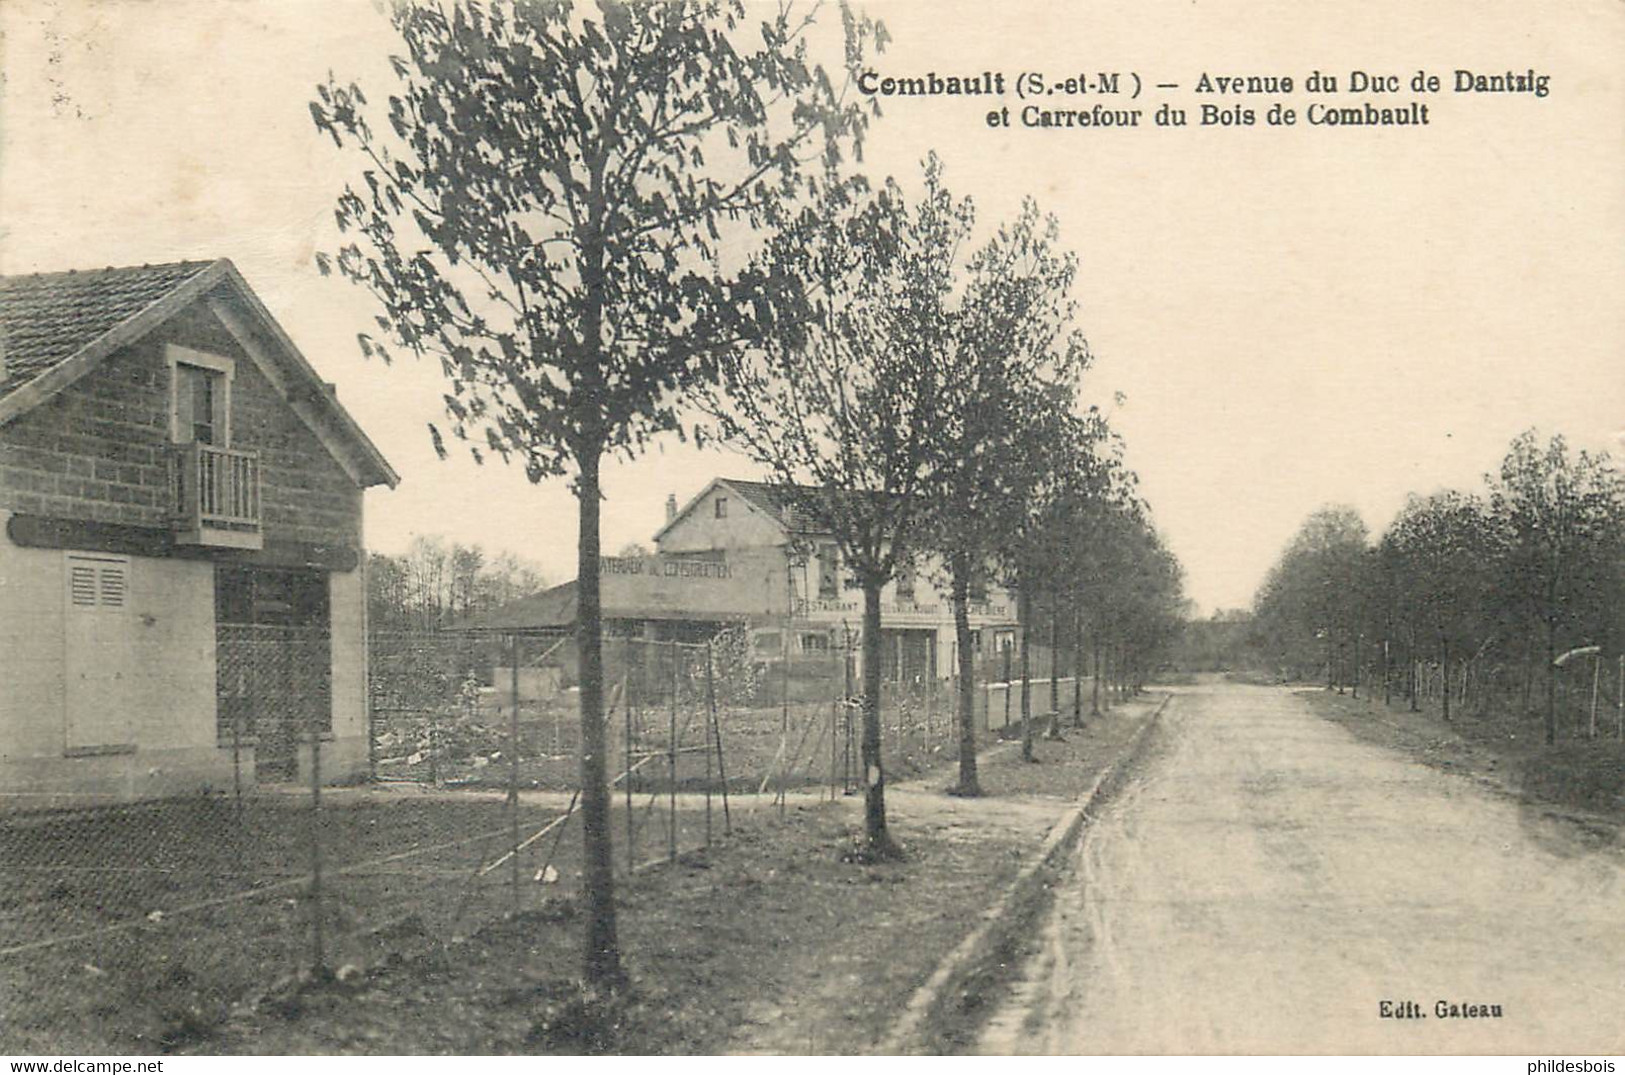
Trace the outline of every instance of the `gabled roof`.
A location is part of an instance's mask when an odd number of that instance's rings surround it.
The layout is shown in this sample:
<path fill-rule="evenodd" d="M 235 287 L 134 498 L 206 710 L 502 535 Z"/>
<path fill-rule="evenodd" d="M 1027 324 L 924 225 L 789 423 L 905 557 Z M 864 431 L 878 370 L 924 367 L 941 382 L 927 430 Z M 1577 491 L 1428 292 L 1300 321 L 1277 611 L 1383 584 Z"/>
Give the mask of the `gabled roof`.
<path fill-rule="evenodd" d="M 113 353 L 135 342 L 194 303 L 205 302 L 352 477 L 361 485 L 396 485 L 400 478 L 336 399 L 227 258 L 114 268 L 0 277 L 0 426 L 25 414 L 88 374 Z"/>
<path fill-rule="evenodd" d="M 659 542 L 677 523 L 691 514 L 714 488 L 725 487 L 765 514 L 792 536 L 821 536 L 829 533 L 829 529 L 802 508 L 791 491 L 793 489 L 808 498 L 828 494 L 814 487 L 802 485 L 788 486 L 784 484 L 719 477 L 709 483 L 655 533 L 652 540 Z"/>
<path fill-rule="evenodd" d="M 82 349 L 91 342 L 136 315 L 205 270 L 212 264 L 201 260 L 138 267 L 0 277 L 0 352 L 4 366 L 0 371 L 0 397 Z"/>

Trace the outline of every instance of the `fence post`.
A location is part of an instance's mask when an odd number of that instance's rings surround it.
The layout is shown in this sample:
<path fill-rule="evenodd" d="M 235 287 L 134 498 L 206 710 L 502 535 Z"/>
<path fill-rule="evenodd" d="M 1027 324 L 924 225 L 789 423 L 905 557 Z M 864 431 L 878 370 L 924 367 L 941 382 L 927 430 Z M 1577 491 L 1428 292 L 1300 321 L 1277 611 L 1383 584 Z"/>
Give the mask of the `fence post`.
<path fill-rule="evenodd" d="M 1595 739 L 1597 735 L 1597 715 L 1598 695 L 1600 683 L 1600 675 L 1601 657 L 1600 652 L 1594 659 L 1594 671 L 1588 730 L 1588 739 Z"/>
<path fill-rule="evenodd" d="M 835 786 L 840 754 L 839 726 L 840 704 L 834 697 L 837 679 L 834 673 L 833 662 L 840 660 L 840 653 L 831 640 L 830 650 L 832 662 L 831 675 L 829 681 L 832 696 L 830 732 L 831 742 L 831 765 L 829 773 L 829 790 L 831 802 L 835 801 L 837 797 Z"/>
<path fill-rule="evenodd" d="M 437 708 L 431 705 L 429 712 L 429 770 L 430 782 L 432 786 L 438 787 L 440 782 L 438 768 L 438 744 L 439 746 Z"/>
<path fill-rule="evenodd" d="M 1011 709 L 1011 649 L 1007 646 L 1003 651 L 1004 710 L 1004 719 L 1003 728 L 1008 728 Z"/>
<path fill-rule="evenodd" d="M 705 842 L 708 849 L 712 844 L 712 759 L 708 733 L 702 730 L 702 740 L 706 741 L 702 752 L 705 759 L 704 787 L 705 795 Z M 707 692 L 710 711 L 714 714 L 714 696 L 712 689 L 710 661 L 711 653 L 711 643 L 708 638 L 706 646 L 707 672 Z"/>
<path fill-rule="evenodd" d="M 241 746 L 243 717 L 240 702 L 233 708 L 237 710 L 233 716 L 232 728 L 233 742 L 232 749 L 233 769 L 234 813 L 239 839 L 242 835 L 243 821 L 242 782 L 241 773 Z"/>
<path fill-rule="evenodd" d="M 787 771 L 790 761 L 786 754 L 788 748 L 790 689 L 790 647 L 789 642 L 790 626 L 787 618 L 781 633 L 782 688 L 781 739 L 779 757 L 778 789 L 780 818 L 785 817 L 785 804 L 784 799 L 787 787 Z"/>
<path fill-rule="evenodd" d="M 851 776 L 853 745 L 853 735 L 851 710 L 852 682 L 852 636 L 848 631 L 843 633 L 843 662 L 844 692 L 841 705 L 843 714 L 844 736 L 843 785 L 843 794 L 848 794 L 852 791 Z"/>
<path fill-rule="evenodd" d="M 321 790 L 320 763 L 320 739 L 315 717 L 313 712 L 309 719 L 311 793 L 310 849 L 312 874 L 311 898 L 313 960 L 313 974 L 319 978 L 326 974 L 324 926 L 322 907 L 323 869 L 320 830 Z"/>
<path fill-rule="evenodd" d="M 1619 660 L 1616 682 L 1617 697 L 1616 738 L 1621 741 L 1625 741 L 1625 653 L 1621 653 Z"/>
<path fill-rule="evenodd" d="M 1615 684 L 1617 693 L 1616 712 L 1616 738 L 1625 740 L 1625 652 L 1619 658 Z M 1603 657 L 1599 654 L 1597 658 L 1599 664 Z"/>
<path fill-rule="evenodd" d="M 672 669 L 671 678 L 671 695 L 669 711 L 668 766 L 669 790 L 668 862 L 675 862 L 677 855 L 677 802 L 676 798 L 677 770 L 677 747 L 678 729 L 677 722 L 679 673 L 678 668 L 679 650 L 677 640 L 672 638 L 669 649 Z"/>
<path fill-rule="evenodd" d="M 931 749 L 933 704 L 936 677 L 934 671 L 928 669 L 925 686 L 924 715 L 924 747 L 922 752 L 928 765 Z"/>
<path fill-rule="evenodd" d="M 991 677 L 986 674 L 985 662 L 980 662 L 983 666 L 982 670 L 984 691 L 984 702 L 983 713 L 984 717 L 983 728 L 984 733 L 989 733 L 991 729 Z"/>
<path fill-rule="evenodd" d="M 632 784 L 633 748 L 634 726 L 633 721 L 631 663 L 632 641 L 629 637 L 623 644 L 622 649 L 624 665 L 622 699 L 625 729 L 623 778 L 625 785 L 625 798 L 628 875 L 632 874 L 636 866 L 634 839 L 634 814 Z"/>
<path fill-rule="evenodd" d="M 710 716 L 714 736 L 718 769 L 718 778 L 721 784 L 725 829 L 725 834 L 731 834 L 731 817 L 729 807 L 728 788 L 719 719 L 716 702 L 714 675 L 714 644 L 708 639 L 707 646 L 707 676 Z"/>
<path fill-rule="evenodd" d="M 510 834 L 511 890 L 512 912 L 517 915 L 520 903 L 520 870 L 519 866 L 520 848 L 518 787 L 519 775 L 519 694 L 520 686 L 519 665 L 520 651 L 519 636 L 515 634 L 510 637 L 510 671 L 511 703 L 509 745 L 509 784 L 507 800 L 510 817 Z"/>

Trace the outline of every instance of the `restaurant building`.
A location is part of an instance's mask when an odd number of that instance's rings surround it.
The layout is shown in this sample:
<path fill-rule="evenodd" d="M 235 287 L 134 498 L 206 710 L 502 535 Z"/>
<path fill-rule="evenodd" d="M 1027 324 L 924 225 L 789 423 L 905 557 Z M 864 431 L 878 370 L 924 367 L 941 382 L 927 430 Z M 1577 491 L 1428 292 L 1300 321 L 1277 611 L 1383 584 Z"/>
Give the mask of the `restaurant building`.
<path fill-rule="evenodd" d="M 820 666 L 842 651 L 855 659 L 861 648 L 863 591 L 842 565 L 834 537 L 798 510 L 782 488 L 761 482 L 716 477 L 680 509 L 675 496 L 667 497 L 667 521 L 654 536 L 657 553 L 646 557 L 602 557 L 599 564 L 602 614 L 605 638 L 700 641 L 729 626 L 749 629 L 760 662 Z M 951 603 L 936 562 L 923 557 L 900 572 L 882 591 L 882 673 L 885 680 L 912 685 L 952 675 L 959 657 Z M 477 617 L 469 626 L 494 631 L 569 631 L 577 621 L 577 583 L 573 580 Z M 969 613 L 975 659 L 985 659 L 1016 646 L 1020 635 L 1014 599 L 1001 588 L 974 586 Z"/>
<path fill-rule="evenodd" d="M 668 497 L 666 522 L 653 537 L 661 559 L 668 561 L 699 561 L 728 565 L 736 586 L 752 591 L 761 607 L 772 612 L 755 620 L 757 653 L 769 661 L 777 653 L 807 659 L 837 648 L 857 648 L 862 626 L 863 591 L 843 566 L 834 536 L 797 508 L 785 489 L 768 483 L 716 477 L 683 507 Z M 914 682 L 951 675 L 959 660 L 951 603 L 939 562 L 922 556 L 899 572 L 882 592 L 882 675 L 886 680 Z M 1020 633 L 1014 599 L 1004 590 L 983 584 L 972 589 L 969 615 L 976 657 L 1015 647 Z"/>

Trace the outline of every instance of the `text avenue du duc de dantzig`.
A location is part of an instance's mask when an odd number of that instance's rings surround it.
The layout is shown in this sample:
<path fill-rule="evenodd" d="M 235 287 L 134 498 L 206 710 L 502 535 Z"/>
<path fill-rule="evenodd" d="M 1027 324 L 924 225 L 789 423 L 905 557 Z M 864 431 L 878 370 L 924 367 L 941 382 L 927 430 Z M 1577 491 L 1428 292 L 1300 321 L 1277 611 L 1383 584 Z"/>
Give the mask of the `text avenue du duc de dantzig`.
<path fill-rule="evenodd" d="M 1399 127 L 1418 128 L 1434 124 L 1433 105 L 1439 101 L 1481 101 L 1516 97 L 1543 102 L 1551 93 L 1551 76 L 1531 67 L 1520 70 L 1458 67 L 1443 72 L 1420 68 L 1409 74 L 1362 70 L 1330 72 L 1315 69 L 1306 75 L 1201 71 L 1193 78 L 1152 80 L 1136 71 L 973 71 L 901 73 L 869 69 L 860 74 L 856 86 L 863 95 L 892 101 L 906 99 L 958 99 L 984 109 L 985 124 L 990 129 L 1083 130 Z"/>

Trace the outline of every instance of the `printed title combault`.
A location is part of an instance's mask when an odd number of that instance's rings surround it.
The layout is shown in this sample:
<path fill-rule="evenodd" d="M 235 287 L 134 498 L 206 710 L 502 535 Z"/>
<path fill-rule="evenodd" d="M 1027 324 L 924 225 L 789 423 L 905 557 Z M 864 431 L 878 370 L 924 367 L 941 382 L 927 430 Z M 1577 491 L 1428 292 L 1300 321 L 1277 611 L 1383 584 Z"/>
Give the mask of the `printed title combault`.
<path fill-rule="evenodd" d="M 1432 1015 L 1438 1018 L 1502 1018 L 1503 1014 L 1501 1004 L 1478 1004 L 1441 1000 L 1434 1002 Z M 1386 1018 L 1419 1019 L 1428 1018 L 1428 1013 L 1414 1000 L 1395 1001 L 1384 1000 L 1379 1002 L 1379 1017 Z"/>

